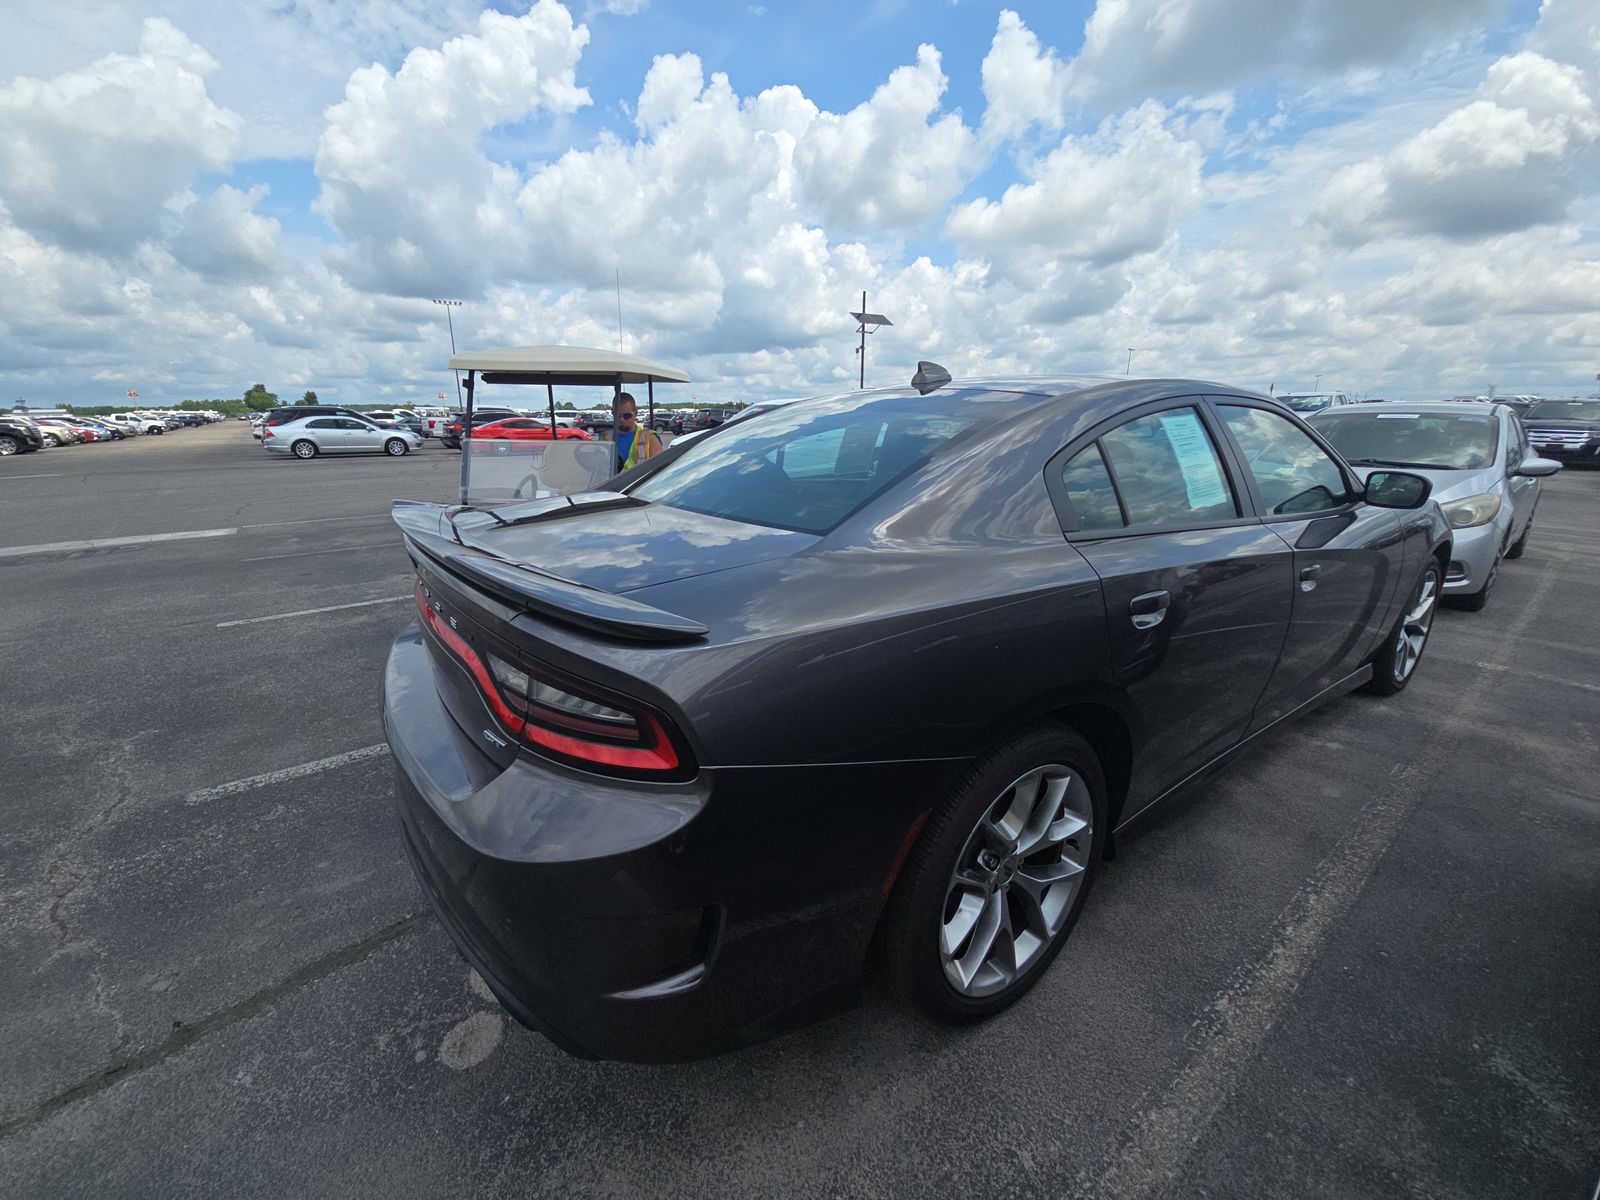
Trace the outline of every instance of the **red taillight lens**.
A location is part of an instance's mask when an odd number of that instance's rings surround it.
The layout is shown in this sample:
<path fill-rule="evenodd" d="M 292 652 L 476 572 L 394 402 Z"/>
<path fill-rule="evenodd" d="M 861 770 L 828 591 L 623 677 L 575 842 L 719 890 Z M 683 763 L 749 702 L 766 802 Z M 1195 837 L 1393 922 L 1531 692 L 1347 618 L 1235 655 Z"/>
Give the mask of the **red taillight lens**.
<path fill-rule="evenodd" d="M 424 624 L 471 674 L 500 722 L 534 747 L 588 763 L 645 772 L 664 772 L 679 769 L 680 757 L 659 720 L 646 710 L 632 711 L 583 696 L 541 678 L 527 668 L 490 654 L 486 660 L 432 608 L 419 582 L 414 593 Z"/>
<path fill-rule="evenodd" d="M 263 438 L 271 438 L 275 436 L 270 426 L 263 426 Z"/>

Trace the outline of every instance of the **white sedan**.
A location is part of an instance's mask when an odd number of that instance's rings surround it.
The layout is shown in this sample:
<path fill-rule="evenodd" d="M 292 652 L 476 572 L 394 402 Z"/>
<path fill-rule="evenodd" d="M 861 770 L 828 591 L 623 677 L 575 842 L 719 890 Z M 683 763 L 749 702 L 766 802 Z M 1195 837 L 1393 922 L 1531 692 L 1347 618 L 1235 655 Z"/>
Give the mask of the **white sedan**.
<path fill-rule="evenodd" d="M 304 418 L 274 426 L 265 426 L 262 430 L 263 446 L 270 451 L 291 454 L 300 459 L 311 459 L 322 453 L 383 453 L 397 458 L 421 447 L 423 438 L 404 429 L 384 428 L 370 422 L 347 416 L 317 416 Z"/>

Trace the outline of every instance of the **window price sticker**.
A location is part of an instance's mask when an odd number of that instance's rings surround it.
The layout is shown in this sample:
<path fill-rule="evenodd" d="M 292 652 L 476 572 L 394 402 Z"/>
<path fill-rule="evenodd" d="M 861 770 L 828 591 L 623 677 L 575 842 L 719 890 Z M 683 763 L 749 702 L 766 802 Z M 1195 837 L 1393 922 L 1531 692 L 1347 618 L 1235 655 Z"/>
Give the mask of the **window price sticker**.
<path fill-rule="evenodd" d="M 1180 467 L 1191 509 L 1202 509 L 1227 503 L 1229 495 L 1214 452 L 1196 414 L 1191 411 L 1161 415 L 1159 419 Z"/>

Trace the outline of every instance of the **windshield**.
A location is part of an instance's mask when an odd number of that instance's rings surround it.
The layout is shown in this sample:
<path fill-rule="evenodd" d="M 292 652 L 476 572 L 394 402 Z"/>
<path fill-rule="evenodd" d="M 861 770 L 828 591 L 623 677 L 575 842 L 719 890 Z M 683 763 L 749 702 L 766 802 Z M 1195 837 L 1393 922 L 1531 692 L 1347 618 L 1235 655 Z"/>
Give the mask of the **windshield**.
<path fill-rule="evenodd" d="M 1565 401 L 1542 401 L 1535 404 L 1523 414 L 1524 421 L 1547 420 L 1571 420 L 1587 422 L 1600 422 L 1600 400 L 1569 400 Z"/>
<path fill-rule="evenodd" d="M 1433 414 L 1361 411 L 1357 409 L 1319 417 L 1312 424 L 1354 465 L 1386 465 L 1455 470 L 1481 469 L 1494 463 L 1497 441 L 1497 418 L 1487 414 Z"/>
<path fill-rule="evenodd" d="M 1298 412 L 1314 412 L 1330 406 L 1332 402 L 1332 397 L 1328 395 L 1282 395 L 1277 398 L 1292 410 Z"/>
<path fill-rule="evenodd" d="M 942 391 L 936 395 L 855 395 L 798 403 L 731 426 L 685 450 L 682 456 L 637 484 L 629 493 L 640 498 L 704 514 L 807 533 L 825 533 L 903 476 L 967 434 L 1039 400 L 1039 396 L 975 391 Z"/>

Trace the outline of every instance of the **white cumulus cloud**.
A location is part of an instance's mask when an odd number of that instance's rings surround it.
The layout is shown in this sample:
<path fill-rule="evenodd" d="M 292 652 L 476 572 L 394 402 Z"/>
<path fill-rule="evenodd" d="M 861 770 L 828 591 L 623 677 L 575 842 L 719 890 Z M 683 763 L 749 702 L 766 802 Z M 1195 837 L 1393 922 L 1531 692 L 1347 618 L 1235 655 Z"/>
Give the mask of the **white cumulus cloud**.
<path fill-rule="evenodd" d="M 1403 62 L 1436 41 L 1470 31 L 1500 8 L 1500 0 L 1099 0 L 1084 27 L 1084 47 L 1067 69 L 1069 88 L 1080 97 L 1113 103 L 1143 96 L 1203 91 L 1234 86 L 1253 77 L 1329 72 L 1360 65 Z"/>
<path fill-rule="evenodd" d="M 1492 64 L 1477 97 L 1381 157 L 1344 167 L 1332 181 L 1320 210 L 1320 220 L 1345 241 L 1360 242 L 1399 231 L 1471 239 L 1562 220 L 1573 197 L 1596 181 L 1600 118 L 1580 70 L 1530 51 L 1520 51 Z"/>
<path fill-rule="evenodd" d="M 164 19 L 146 20 L 137 55 L 110 53 L 84 69 L 45 80 L 19 78 L 0 89 L 0 198 L 19 227 L 66 246 L 123 255 L 160 230 L 163 203 L 181 192 L 198 169 L 227 167 L 239 139 L 240 118 L 211 101 L 205 79 L 217 66 L 204 51 Z"/>

